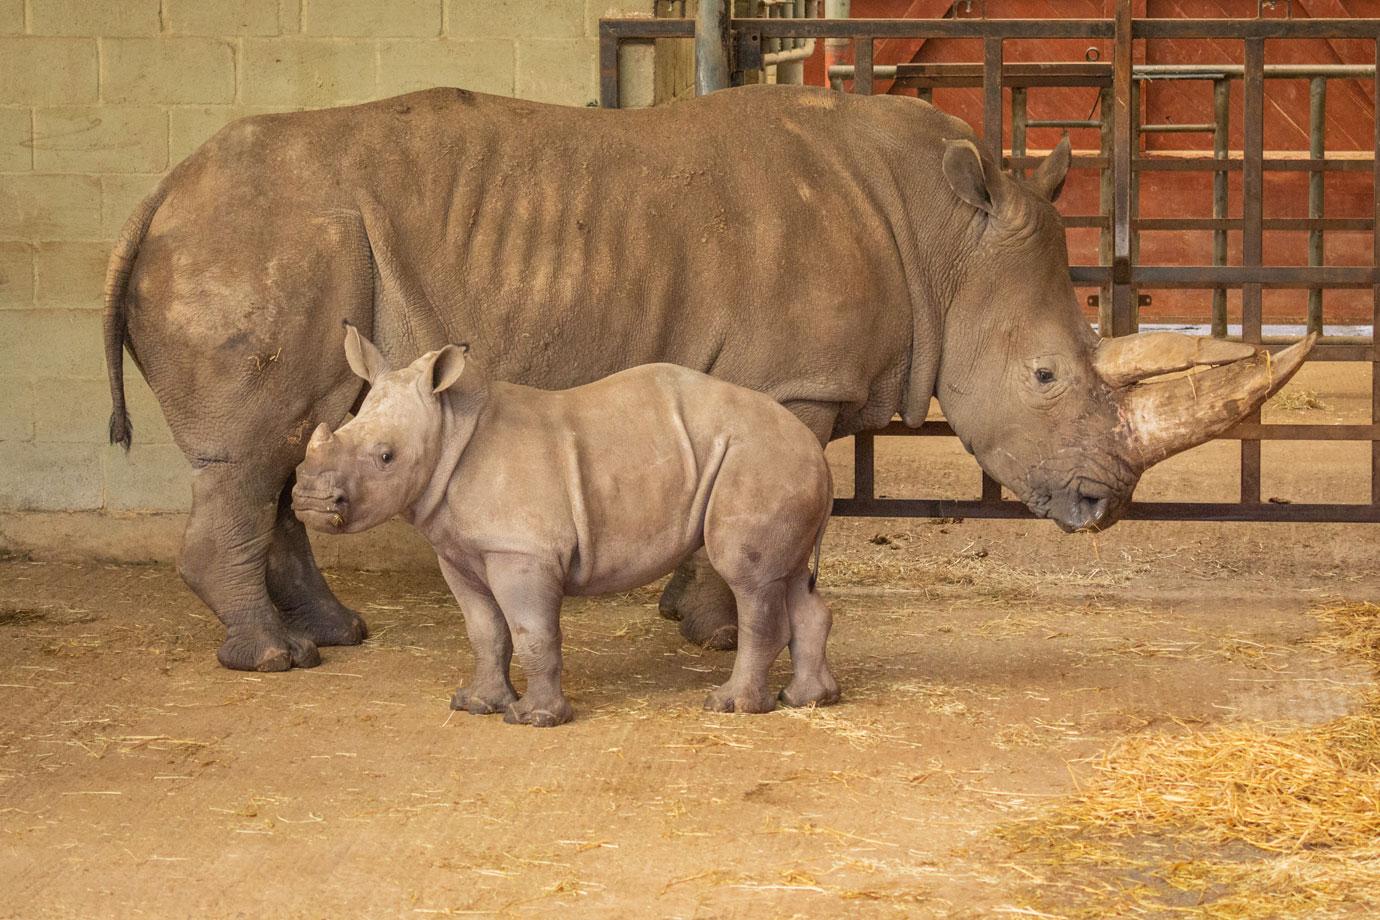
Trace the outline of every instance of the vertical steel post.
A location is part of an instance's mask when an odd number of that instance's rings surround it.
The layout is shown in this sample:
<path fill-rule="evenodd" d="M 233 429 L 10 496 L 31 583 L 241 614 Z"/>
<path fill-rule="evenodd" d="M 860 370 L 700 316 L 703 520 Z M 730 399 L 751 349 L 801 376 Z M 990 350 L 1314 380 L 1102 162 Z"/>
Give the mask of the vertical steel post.
<path fill-rule="evenodd" d="M 1244 71 L 1243 230 L 1243 265 L 1249 269 L 1262 265 L 1263 247 L 1262 219 L 1264 96 L 1264 38 L 1247 38 L 1245 42 Z M 1258 505 L 1261 501 L 1261 448 L 1259 439 L 1242 439 L 1241 444 L 1241 502 Z M 1244 342 L 1257 343 L 1261 341 L 1262 311 L 1262 286 L 1258 283 L 1245 283 L 1242 292 L 1242 337 Z M 1257 409 L 1245 421 L 1258 423 L 1261 415 Z"/>
<path fill-rule="evenodd" d="M 869 95 L 873 94 L 874 82 L 873 54 L 874 50 L 872 37 L 857 39 L 854 44 L 855 66 L 853 91 L 858 94 Z"/>
<path fill-rule="evenodd" d="M 1027 91 L 1025 87 L 1013 87 L 1011 91 L 1011 127 L 1012 131 L 1011 150 L 1011 155 L 1013 159 L 1025 156 L 1027 151 Z M 1025 176 L 1025 168 L 1018 167 L 1014 170 L 1017 175 Z"/>
<path fill-rule="evenodd" d="M 1214 130 L 1213 141 L 1214 157 L 1222 162 L 1222 167 L 1213 173 L 1213 219 L 1224 219 L 1228 217 L 1229 195 L 1229 175 L 1225 167 L 1229 151 L 1230 81 L 1224 77 L 1213 81 L 1214 113 Z M 1225 287 L 1215 287 L 1212 296 L 1212 316 L 1211 335 L 1224 338 L 1228 333 L 1227 292 Z M 1213 233 L 1213 266 L 1223 266 L 1227 264 L 1228 234 L 1227 229 L 1216 229 Z"/>
<path fill-rule="evenodd" d="M 1309 122 L 1310 158 L 1321 160 L 1325 155 L 1325 115 L 1327 80 L 1321 76 L 1310 79 L 1309 96 L 1310 107 Z M 1308 176 L 1308 215 L 1310 219 L 1321 219 L 1324 215 L 1324 173 L 1320 170 L 1312 170 Z M 1321 288 L 1310 288 L 1308 296 L 1308 312 L 1307 325 L 1308 331 L 1321 334 L 1323 330 L 1323 292 Z M 1310 227 L 1308 241 L 1308 257 L 1310 266 L 1323 266 L 1324 248 L 1324 233 L 1321 227 Z"/>
<path fill-rule="evenodd" d="M 1134 159 L 1142 155 L 1140 123 L 1144 116 L 1142 99 L 1143 83 L 1133 79 L 1131 86 L 1131 112 L 1130 137 L 1131 155 L 1133 160 L 1130 175 L 1130 192 L 1129 196 L 1130 218 L 1130 260 L 1132 266 L 1138 266 L 1140 262 L 1140 233 L 1135 224 L 1139 218 L 1141 177 L 1139 169 L 1134 166 Z M 1133 295 L 1130 302 L 1131 313 L 1130 332 L 1139 331 L 1140 322 L 1139 311 L 1139 294 L 1138 289 Z"/>
<path fill-rule="evenodd" d="M 619 64 L 618 60 L 619 42 L 615 34 L 601 24 L 599 36 L 600 106 L 604 108 L 620 108 Z"/>
<path fill-rule="evenodd" d="M 732 0 L 700 0 L 697 10 L 694 46 L 696 95 L 704 95 L 730 86 L 728 51 L 729 35 L 729 16 L 728 5 Z"/>
<path fill-rule="evenodd" d="M 1003 58 L 1003 40 L 999 37 L 989 37 L 984 40 L 983 89 L 984 94 L 983 109 L 984 138 L 996 160 L 999 169 L 1003 163 L 1004 140 L 1003 135 L 1002 76 Z"/>
<path fill-rule="evenodd" d="M 1114 148 L 1113 140 L 1112 87 L 1101 88 L 1099 96 L 1100 144 L 1100 156 L 1104 161 L 1099 171 L 1099 213 L 1104 222 L 1099 231 L 1099 265 L 1111 266 L 1113 258 L 1113 175 L 1111 162 Z M 1112 287 L 1110 283 L 1104 283 L 1099 293 L 1098 310 L 1099 336 L 1109 337 L 1113 334 Z"/>
<path fill-rule="evenodd" d="M 854 435 L 854 499 L 870 501 L 875 498 L 874 459 L 874 435 L 870 432 L 859 432 Z"/>
<path fill-rule="evenodd" d="M 1380 112 L 1373 112 L 1373 158 L 1372 253 L 1373 269 L 1380 269 Z M 1377 332 L 1380 328 L 1380 284 L 1373 286 L 1372 329 L 1372 423 L 1380 423 L 1380 350 L 1376 349 Z M 1380 504 L 1380 440 L 1372 441 L 1371 454 L 1371 504 Z M 1380 38 L 1376 42 L 1375 55 L 1376 67 L 1373 88 L 1376 94 L 1372 97 L 1380 101 Z"/>
<path fill-rule="evenodd" d="M 1112 310 L 1112 335 L 1124 335 L 1133 331 L 1134 292 L 1133 288 L 1131 238 L 1132 140 L 1132 9 L 1129 0 L 1121 0 L 1116 4 L 1115 33 L 1113 51 L 1113 197 Z"/>

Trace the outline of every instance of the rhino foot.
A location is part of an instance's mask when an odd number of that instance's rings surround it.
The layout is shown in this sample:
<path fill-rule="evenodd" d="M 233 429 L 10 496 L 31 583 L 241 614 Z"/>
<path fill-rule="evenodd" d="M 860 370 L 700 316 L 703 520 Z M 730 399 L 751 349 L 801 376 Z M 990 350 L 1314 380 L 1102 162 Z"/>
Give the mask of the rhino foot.
<path fill-rule="evenodd" d="M 308 638 L 317 646 L 339 646 L 358 645 L 368 637 L 369 631 L 364 619 L 357 613 L 331 598 L 301 606 L 295 609 L 283 611 L 284 618 L 290 629 Z"/>
<path fill-rule="evenodd" d="M 562 696 L 550 701 L 531 701 L 525 696 L 508 706 L 504 716 L 504 721 L 510 724 L 523 724 L 538 727 L 551 727 L 569 722 L 573 719 L 573 709 L 567 700 Z"/>
<path fill-rule="evenodd" d="M 451 699 L 450 706 L 452 710 L 465 711 L 475 715 L 486 715 L 504 712 L 517 701 L 518 697 L 510 686 L 485 687 L 475 686 L 458 688 Z"/>
<path fill-rule="evenodd" d="M 706 561 L 698 555 L 679 567 L 663 591 L 657 608 L 663 617 L 680 622 L 680 633 L 689 642 L 702 647 L 720 650 L 734 650 L 737 646 L 737 606 L 731 589 Z"/>
<path fill-rule="evenodd" d="M 232 630 L 218 651 L 217 658 L 228 669 L 263 672 L 288 670 L 293 667 L 310 668 L 317 666 L 322 662 L 317 647 L 309 638 L 299 634 L 288 633 L 277 635 L 265 630 Z"/>
<path fill-rule="evenodd" d="M 726 684 L 711 691 L 705 701 L 704 708 L 708 711 L 726 713 L 770 713 L 775 707 L 775 700 L 770 692 L 765 687 L 760 689 L 734 687 L 730 684 Z"/>
<path fill-rule="evenodd" d="M 814 705 L 819 706 L 833 705 L 839 701 L 841 696 L 839 688 L 832 675 L 826 673 L 823 677 L 814 676 L 804 677 L 796 675 L 782 691 L 779 699 L 785 706 L 796 708 Z"/>

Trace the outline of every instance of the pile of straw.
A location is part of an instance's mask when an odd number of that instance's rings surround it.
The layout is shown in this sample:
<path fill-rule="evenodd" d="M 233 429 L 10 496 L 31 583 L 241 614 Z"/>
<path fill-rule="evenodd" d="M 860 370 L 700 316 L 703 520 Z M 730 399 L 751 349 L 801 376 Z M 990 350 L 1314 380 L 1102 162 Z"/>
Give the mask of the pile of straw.
<path fill-rule="evenodd" d="M 1220 918 L 1375 916 L 1380 910 L 1380 692 L 1374 692 L 1353 713 L 1315 726 L 1248 724 L 1203 732 L 1130 738 L 1091 763 L 1092 776 L 1068 803 L 1045 815 L 1005 828 L 1002 836 L 1018 850 L 1018 865 L 1042 867 L 1031 899 L 1038 909 L 1056 909 L 1059 916 L 1123 916 L 1176 914 Z M 1343 603 L 1314 611 L 1331 632 L 1320 644 L 1359 655 L 1380 667 L 1380 606 Z"/>

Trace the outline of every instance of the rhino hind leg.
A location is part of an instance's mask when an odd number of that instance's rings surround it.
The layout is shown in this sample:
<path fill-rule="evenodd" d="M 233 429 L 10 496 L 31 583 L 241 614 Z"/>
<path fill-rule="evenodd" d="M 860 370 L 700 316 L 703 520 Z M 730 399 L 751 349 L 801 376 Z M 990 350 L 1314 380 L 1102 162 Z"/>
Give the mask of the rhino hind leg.
<path fill-rule="evenodd" d="M 839 686 L 828 665 L 826 654 L 827 640 L 832 622 L 830 611 L 818 593 L 810 587 L 809 571 L 805 568 L 792 579 L 787 604 L 791 633 L 789 644 L 793 671 L 793 677 L 781 693 L 780 700 L 787 706 L 829 705 L 838 702 L 840 695 Z"/>
<path fill-rule="evenodd" d="M 361 616 L 341 603 L 328 586 L 316 562 L 304 527 L 291 511 L 291 477 L 280 495 L 272 542 L 267 559 L 266 581 L 270 598 L 281 613 L 289 631 L 305 636 L 318 646 L 359 645 L 368 635 L 368 627 Z"/>
<path fill-rule="evenodd" d="M 738 615 L 734 593 L 709 562 L 703 549 L 680 565 L 664 590 L 658 605 L 662 616 L 680 622 L 680 632 L 687 641 L 699 646 L 719 650 L 733 650 L 738 644 Z"/>
<path fill-rule="evenodd" d="M 786 583 L 779 580 L 760 587 L 740 588 L 737 594 L 739 617 L 739 644 L 730 678 L 726 683 L 710 692 L 704 704 L 706 710 L 720 712 L 753 713 L 769 712 L 775 707 L 775 697 L 769 688 L 769 672 L 772 664 L 787 645 L 790 632 L 786 609 Z"/>
<path fill-rule="evenodd" d="M 238 463 L 211 463 L 199 469 L 193 477 L 193 499 L 179 563 L 180 574 L 195 594 L 215 612 L 227 629 L 227 636 L 217 653 L 221 665 L 235 670 L 280 671 L 295 667 L 313 667 L 321 663 L 317 647 L 309 638 L 289 630 L 270 597 L 264 575 L 277 515 L 277 487 L 266 488 L 262 472 Z"/>

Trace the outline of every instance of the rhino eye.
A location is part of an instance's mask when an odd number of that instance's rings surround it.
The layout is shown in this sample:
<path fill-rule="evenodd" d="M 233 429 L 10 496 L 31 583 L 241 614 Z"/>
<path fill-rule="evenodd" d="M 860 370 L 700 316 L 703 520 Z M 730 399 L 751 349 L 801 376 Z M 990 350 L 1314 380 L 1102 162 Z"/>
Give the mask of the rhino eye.
<path fill-rule="evenodd" d="M 1035 372 L 1035 378 L 1040 384 L 1045 385 L 1053 382 L 1055 378 L 1054 372 L 1047 368 L 1038 368 Z"/>
<path fill-rule="evenodd" d="M 394 453 L 389 449 L 385 448 L 380 455 L 380 459 L 383 464 L 390 464 L 394 458 Z"/>

